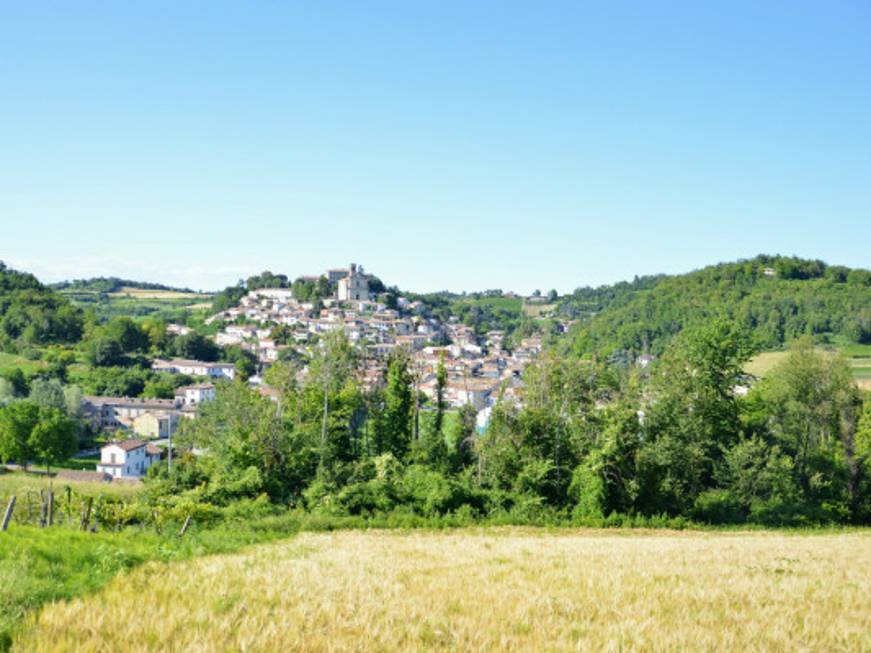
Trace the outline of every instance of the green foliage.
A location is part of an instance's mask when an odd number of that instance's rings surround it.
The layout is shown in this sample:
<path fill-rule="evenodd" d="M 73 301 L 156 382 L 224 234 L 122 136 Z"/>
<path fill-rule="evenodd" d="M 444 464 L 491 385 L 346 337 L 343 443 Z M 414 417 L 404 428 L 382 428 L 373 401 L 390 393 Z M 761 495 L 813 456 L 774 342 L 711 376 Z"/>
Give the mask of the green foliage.
<path fill-rule="evenodd" d="M 869 271 L 838 268 L 830 275 L 824 263 L 781 257 L 759 256 L 750 260 L 712 266 L 684 275 L 637 278 L 633 281 L 595 289 L 583 288 L 562 300 L 558 309 L 561 314 L 582 320 L 568 338 L 565 348 L 581 355 L 607 355 L 627 351 L 632 358 L 643 353 L 646 343 L 654 355 L 662 353 L 671 339 L 684 328 L 697 326 L 714 317 L 725 317 L 749 333 L 754 350 L 773 349 L 804 335 L 824 337 L 841 335 L 855 342 L 867 341 L 871 319 L 871 283 L 867 282 Z M 766 269 L 774 270 L 775 276 L 766 275 Z"/>
<path fill-rule="evenodd" d="M 62 297 L 44 286 L 32 275 L 12 270 L 0 261 L 0 349 L 19 349 L 30 346 L 64 342 L 75 342 L 80 338 L 83 331 L 83 317 L 81 311 L 73 307 Z"/>
<path fill-rule="evenodd" d="M 34 458 L 49 467 L 53 464 L 75 453 L 78 449 L 78 441 L 76 435 L 76 424 L 59 409 L 51 407 L 40 409 L 38 422 L 31 431 L 28 441 L 28 447 Z"/>
<path fill-rule="evenodd" d="M 412 413 L 413 409 L 412 378 L 410 371 L 410 357 L 404 349 L 398 348 L 391 354 L 388 364 L 386 388 L 384 392 L 384 406 L 383 415 L 380 425 L 381 430 L 379 451 L 391 452 L 397 459 L 403 459 L 410 447 L 412 434 Z"/>
<path fill-rule="evenodd" d="M 17 401 L 0 408 L 0 458 L 4 463 L 14 460 L 26 465 L 32 454 L 30 442 L 30 437 L 40 418 L 40 410 L 37 405 L 27 401 Z"/>
<path fill-rule="evenodd" d="M 133 367 L 99 367 L 78 372 L 73 377 L 74 382 L 81 387 L 86 395 L 100 395 L 124 397 L 134 397 L 139 396 L 144 392 L 146 385 L 154 376 L 154 372 L 148 369 Z"/>
<path fill-rule="evenodd" d="M 83 291 L 102 293 L 118 292 L 125 288 L 132 288 L 146 290 L 157 290 L 190 293 L 195 292 L 188 288 L 177 288 L 158 283 L 145 282 L 123 279 L 115 277 L 96 277 L 87 279 L 79 279 L 51 284 L 51 288 L 58 290 Z"/>

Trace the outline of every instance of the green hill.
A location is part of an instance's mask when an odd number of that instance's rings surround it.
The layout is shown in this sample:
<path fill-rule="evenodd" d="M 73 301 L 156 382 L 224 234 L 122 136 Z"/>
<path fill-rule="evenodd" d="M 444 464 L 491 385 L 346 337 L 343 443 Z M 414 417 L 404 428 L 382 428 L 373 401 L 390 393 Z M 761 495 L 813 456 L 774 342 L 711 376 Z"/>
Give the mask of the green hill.
<path fill-rule="evenodd" d="M 75 342 L 82 336 L 83 322 L 82 312 L 57 293 L 42 284 L 32 274 L 20 272 L 7 267 L 0 261 L 0 350 L 14 350 L 24 346 L 35 346 L 59 342 Z"/>
<path fill-rule="evenodd" d="M 158 283 L 145 282 L 123 279 L 116 277 L 93 277 L 95 278 L 70 280 L 51 284 L 50 287 L 56 290 L 70 292 L 115 293 L 130 289 L 191 293 L 195 292 L 186 288 L 177 288 Z"/>
<path fill-rule="evenodd" d="M 614 355 L 634 356 L 643 352 L 646 343 L 652 355 L 659 353 L 671 338 L 683 329 L 715 316 L 727 316 L 748 330 L 757 351 L 775 349 L 802 335 L 814 336 L 818 342 L 871 343 L 871 272 L 790 257 L 760 255 L 753 259 L 715 265 L 681 275 L 659 275 L 599 288 L 581 288 L 562 300 L 558 308 L 559 314 L 580 320 L 565 340 L 565 347 L 580 355 Z"/>

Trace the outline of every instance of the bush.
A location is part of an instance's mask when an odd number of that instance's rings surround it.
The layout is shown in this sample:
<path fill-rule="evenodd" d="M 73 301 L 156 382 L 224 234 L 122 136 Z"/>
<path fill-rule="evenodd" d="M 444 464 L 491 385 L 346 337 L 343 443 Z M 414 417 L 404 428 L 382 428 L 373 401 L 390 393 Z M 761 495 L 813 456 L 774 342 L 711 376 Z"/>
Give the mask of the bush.
<path fill-rule="evenodd" d="M 705 523 L 714 524 L 737 524 L 746 520 L 746 511 L 736 497 L 729 490 L 713 489 L 702 493 L 697 497 L 691 512 L 692 518 Z"/>

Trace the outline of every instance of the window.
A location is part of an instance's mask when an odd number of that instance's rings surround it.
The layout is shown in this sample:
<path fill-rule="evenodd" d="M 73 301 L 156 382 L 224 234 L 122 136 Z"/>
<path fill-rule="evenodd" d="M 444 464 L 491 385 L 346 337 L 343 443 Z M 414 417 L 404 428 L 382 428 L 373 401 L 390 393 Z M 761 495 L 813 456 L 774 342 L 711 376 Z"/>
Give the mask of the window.
<path fill-rule="evenodd" d="M 110 453 L 110 462 L 111 464 L 115 464 L 116 462 L 116 454 L 114 453 Z"/>

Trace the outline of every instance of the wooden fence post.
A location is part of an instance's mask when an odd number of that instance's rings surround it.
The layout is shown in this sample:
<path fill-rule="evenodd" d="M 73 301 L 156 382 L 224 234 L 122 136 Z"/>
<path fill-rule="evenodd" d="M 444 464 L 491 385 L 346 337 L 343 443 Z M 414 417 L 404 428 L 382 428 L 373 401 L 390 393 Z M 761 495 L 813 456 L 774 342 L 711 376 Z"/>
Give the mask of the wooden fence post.
<path fill-rule="evenodd" d="M 184 523 L 179 534 L 179 537 L 183 537 L 185 534 L 191 522 L 192 516 L 188 515 L 184 522 Z"/>
<path fill-rule="evenodd" d="M 47 497 L 45 496 L 44 492 L 40 492 L 39 522 L 40 528 L 44 528 L 47 525 L 48 515 Z"/>
<path fill-rule="evenodd" d="M 16 501 L 16 496 L 12 495 L 8 503 L 2 523 L 2 527 L 0 527 L 0 530 L 6 531 L 12 516 Z"/>
<path fill-rule="evenodd" d="M 48 526 L 53 526 L 54 520 L 55 503 L 55 499 L 53 490 L 49 490 L 48 495 Z"/>
<path fill-rule="evenodd" d="M 90 529 L 92 533 L 96 533 L 97 531 L 99 516 L 99 509 L 102 504 L 102 495 L 99 496 L 97 502 L 97 508 L 93 512 L 93 523 Z"/>
<path fill-rule="evenodd" d="M 93 497 L 88 497 L 82 517 L 81 522 L 81 530 L 87 531 L 89 527 L 90 523 L 91 512 L 93 504 Z"/>

